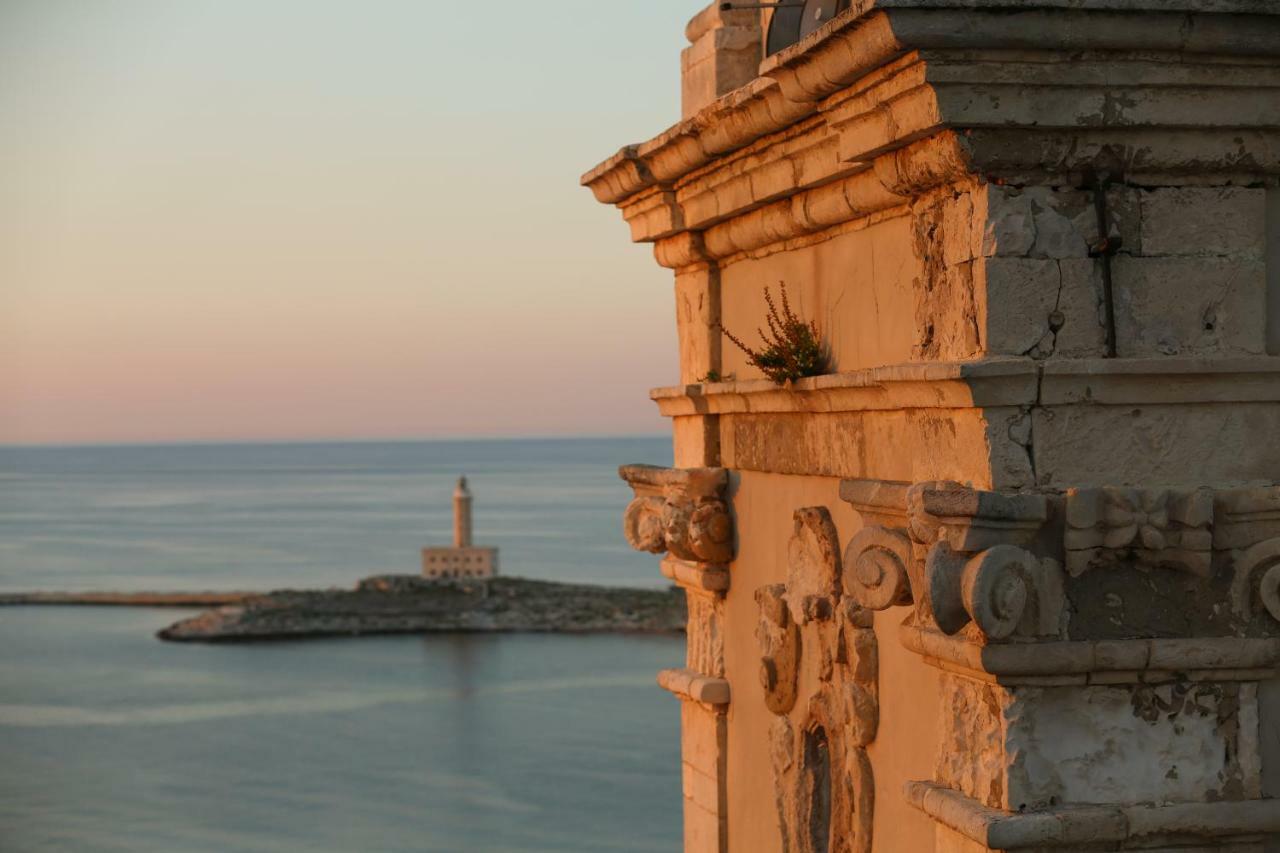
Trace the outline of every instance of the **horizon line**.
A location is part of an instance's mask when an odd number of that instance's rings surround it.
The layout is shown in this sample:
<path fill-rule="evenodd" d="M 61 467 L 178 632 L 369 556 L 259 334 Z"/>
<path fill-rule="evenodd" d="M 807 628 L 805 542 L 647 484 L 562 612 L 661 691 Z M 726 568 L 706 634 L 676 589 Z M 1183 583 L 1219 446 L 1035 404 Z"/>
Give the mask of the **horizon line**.
<path fill-rule="evenodd" d="M 410 437 L 387 438 L 371 437 L 349 438 L 300 438 L 296 439 L 276 438 L 252 439 L 193 439 L 118 441 L 32 442 L 12 443 L 0 442 L 0 450 L 168 447 L 220 447 L 262 445 L 405 444 L 414 443 L 451 443 L 517 441 L 563 441 L 610 440 L 671 438 L 670 433 L 624 433 L 626 434 L 529 435 Z"/>

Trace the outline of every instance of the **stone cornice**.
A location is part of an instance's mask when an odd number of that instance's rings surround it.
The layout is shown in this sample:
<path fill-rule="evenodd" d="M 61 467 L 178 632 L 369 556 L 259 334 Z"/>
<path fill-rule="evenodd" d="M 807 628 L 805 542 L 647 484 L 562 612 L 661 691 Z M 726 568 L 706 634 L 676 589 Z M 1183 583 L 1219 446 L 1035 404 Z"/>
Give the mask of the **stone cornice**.
<path fill-rule="evenodd" d="M 1001 2 L 997 0 L 878 0 L 860 3 L 796 45 L 768 59 L 760 77 L 645 143 L 626 147 L 582 177 L 599 201 L 621 206 L 636 241 L 656 242 L 660 263 L 673 267 L 718 260 L 813 233 L 907 202 L 912 195 L 969 176 L 1071 173 L 1109 158 L 1130 173 L 1164 175 L 1193 171 L 1275 172 L 1274 151 L 1280 140 L 1280 74 L 1258 58 L 1280 55 L 1280 9 L 1258 2 Z"/>
<path fill-rule="evenodd" d="M 966 362 L 921 362 L 900 364 L 802 379 L 784 387 L 762 379 L 656 388 L 649 393 L 664 416 L 719 414 L 862 411 L 931 408 L 979 408 L 1009 406 L 1097 404 L 1102 405 L 1262 402 L 1280 401 L 1280 357 L 1261 357 L 1212 359 L 1173 357 L 1163 358 L 1046 360 L 1003 358 Z"/>
<path fill-rule="evenodd" d="M 908 782 L 904 793 L 909 803 L 939 822 L 987 848 L 1012 851 L 1064 847 L 1075 849 L 1158 837 L 1169 838 L 1214 838 L 1255 835 L 1280 831 L 1280 803 L 1274 800 L 1245 800 L 1199 803 L 1076 806 L 1016 813 L 993 809 L 961 793 L 932 782 Z"/>
<path fill-rule="evenodd" d="M 886 63 L 913 50 L 1096 50 L 1187 51 L 1235 56 L 1276 55 L 1275 23 L 1188 27 L 1186 13 L 1253 15 L 1274 18 L 1280 11 L 1264 0 L 1132 0 L 1034 0 L 864 0 L 797 44 L 767 59 L 761 68 L 763 75 L 643 144 L 627 146 L 582 176 L 582 184 L 591 188 L 600 202 L 617 203 L 652 184 L 670 183 L 713 160 L 821 110 L 820 101 Z M 1038 29 L 999 13 L 1014 8 L 1028 15 L 1061 12 L 1145 13 L 1138 17 L 1127 16 L 1102 39 L 1090 28 L 1046 27 Z M 973 15 L 982 15 L 983 27 L 954 25 L 973 22 Z M 924 16 L 910 16 L 911 10 L 931 10 Z"/>
<path fill-rule="evenodd" d="M 967 408 L 989 406 L 1013 406 L 1029 404 L 1035 401 L 1037 368 L 1031 359 L 995 359 L 976 362 L 925 362 L 901 364 L 802 379 L 784 387 L 767 380 L 750 380 L 657 388 L 649 393 L 663 415 L 726 414 L 753 412 L 818 412 L 936 408 Z"/>
<path fill-rule="evenodd" d="M 1233 676 L 1250 681 L 1271 676 L 1280 664 L 1280 639 L 1223 637 L 987 644 L 983 645 L 906 622 L 899 629 L 903 645 L 940 668 L 967 676 L 1006 685 L 1152 683 L 1184 677 L 1188 679 L 1236 680 Z"/>
<path fill-rule="evenodd" d="M 1040 403 L 1045 406 L 1082 403 L 1126 405 L 1131 404 L 1264 402 L 1280 401 L 1280 357 L 1249 357 L 1210 359 L 1180 357 L 1127 359 L 1095 359 L 1048 361 L 1044 363 Z"/>

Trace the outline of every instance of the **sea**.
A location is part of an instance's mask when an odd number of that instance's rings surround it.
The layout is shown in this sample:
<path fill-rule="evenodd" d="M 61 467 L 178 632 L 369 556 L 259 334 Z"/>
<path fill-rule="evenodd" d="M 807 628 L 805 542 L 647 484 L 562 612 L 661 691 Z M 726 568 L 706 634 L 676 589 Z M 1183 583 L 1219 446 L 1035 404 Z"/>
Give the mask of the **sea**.
<path fill-rule="evenodd" d="M 681 664 L 683 638 L 663 636 L 458 635 L 370 637 L 222 645 L 168 644 L 154 638 L 156 630 L 193 612 L 166 608 L 0 607 L 0 851 L 676 851 L 680 845 L 679 707 L 653 683 L 656 670 Z M 502 573 L 551 580 L 645 587 L 663 586 L 654 558 L 627 549 L 619 522 L 631 493 L 615 472 L 625 462 L 672 463 L 669 439 L 598 439 L 0 448 L 0 590 L 180 591 L 349 586 L 365 575 L 418 572 L 418 548 L 450 542 L 453 483 L 465 474 L 473 491 L 475 542 L 499 547 Z"/>

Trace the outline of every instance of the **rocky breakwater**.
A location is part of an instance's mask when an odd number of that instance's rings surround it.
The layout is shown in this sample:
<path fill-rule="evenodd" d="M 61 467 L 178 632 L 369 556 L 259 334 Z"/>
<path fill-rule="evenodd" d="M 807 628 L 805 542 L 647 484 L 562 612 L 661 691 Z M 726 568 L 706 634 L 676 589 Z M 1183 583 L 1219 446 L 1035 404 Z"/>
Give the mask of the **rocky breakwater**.
<path fill-rule="evenodd" d="M 219 607 L 178 622 L 158 632 L 159 638 L 174 641 L 236 641 L 372 634 L 458 632 L 609 632 L 670 633 L 684 631 L 686 615 L 685 597 L 679 589 L 646 590 L 548 582 L 511 577 L 440 581 L 403 574 L 366 578 L 352 590 L 282 590 L 246 599 L 237 605 Z"/>

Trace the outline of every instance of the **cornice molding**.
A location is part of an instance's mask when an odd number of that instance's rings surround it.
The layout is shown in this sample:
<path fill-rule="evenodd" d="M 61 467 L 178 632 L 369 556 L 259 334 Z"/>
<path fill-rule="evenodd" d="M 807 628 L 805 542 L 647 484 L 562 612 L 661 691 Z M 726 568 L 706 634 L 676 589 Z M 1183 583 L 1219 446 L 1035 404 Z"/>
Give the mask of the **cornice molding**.
<path fill-rule="evenodd" d="M 1169 358 L 1037 360 L 1026 358 L 998 358 L 966 362 L 914 362 L 806 378 L 783 387 L 765 379 L 660 387 L 649 392 L 664 416 L 764 413 L 865 411 L 943 408 L 985 408 L 1007 406 L 1110 405 L 1264 402 L 1280 402 L 1280 357 L 1263 356 L 1215 359 L 1176 357 Z"/>
<path fill-rule="evenodd" d="M 933 782 L 908 782 L 904 792 L 908 802 L 940 823 L 987 848 L 1013 851 L 1064 847 L 1075 848 L 1157 837 L 1219 840 L 1230 836 L 1247 836 L 1280 831 L 1280 808 L 1275 800 L 1243 800 L 1197 803 L 1074 806 L 1017 813 L 991 808 L 959 792 Z"/>
<path fill-rule="evenodd" d="M 1272 153 L 1280 143 L 1280 7 L 1243 0 L 1162 3 L 1114 0 L 1011 3 L 998 0 L 878 0 L 861 3 L 761 66 L 763 75 L 646 142 L 626 147 L 581 178 L 600 201 L 621 206 L 636 241 L 659 242 L 659 260 L 670 267 L 723 258 L 815 232 L 904 202 L 910 195 L 966 177 L 1066 174 L 1118 156 L 1127 172 L 1165 176 L 1194 171 L 1280 172 Z M 660 245 L 692 229 L 706 236 L 696 257 Z"/>

